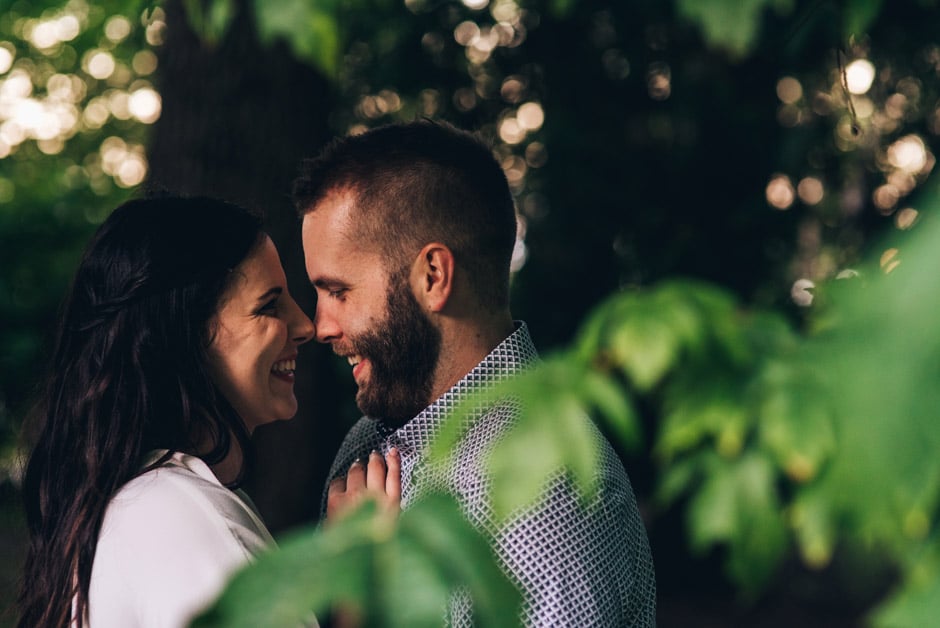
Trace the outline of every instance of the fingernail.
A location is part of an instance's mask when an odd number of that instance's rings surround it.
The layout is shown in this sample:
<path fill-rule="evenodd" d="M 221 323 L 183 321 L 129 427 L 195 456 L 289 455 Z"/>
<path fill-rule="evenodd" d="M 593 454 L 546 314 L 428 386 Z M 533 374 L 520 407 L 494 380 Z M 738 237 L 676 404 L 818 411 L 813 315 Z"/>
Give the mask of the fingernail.
<path fill-rule="evenodd" d="M 377 456 L 381 455 L 379 451 L 375 449 L 373 449 L 370 454 L 370 458 L 372 456 Z"/>
<path fill-rule="evenodd" d="M 396 447 L 391 447 L 388 452 L 388 455 L 399 456 L 399 453 Z"/>
<path fill-rule="evenodd" d="M 351 468 L 357 465 L 361 465 L 362 463 L 362 459 L 357 457 L 351 464 L 350 467 Z"/>

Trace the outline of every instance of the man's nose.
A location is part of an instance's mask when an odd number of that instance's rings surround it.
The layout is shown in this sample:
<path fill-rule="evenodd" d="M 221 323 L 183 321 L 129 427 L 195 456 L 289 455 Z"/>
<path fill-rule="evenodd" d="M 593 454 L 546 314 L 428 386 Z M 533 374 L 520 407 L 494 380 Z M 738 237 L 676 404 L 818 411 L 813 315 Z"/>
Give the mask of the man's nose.
<path fill-rule="evenodd" d="M 314 323 L 316 328 L 316 337 L 319 342 L 324 343 L 332 342 L 341 336 L 341 329 L 335 317 L 329 313 L 327 308 L 318 303 L 314 319 Z"/>

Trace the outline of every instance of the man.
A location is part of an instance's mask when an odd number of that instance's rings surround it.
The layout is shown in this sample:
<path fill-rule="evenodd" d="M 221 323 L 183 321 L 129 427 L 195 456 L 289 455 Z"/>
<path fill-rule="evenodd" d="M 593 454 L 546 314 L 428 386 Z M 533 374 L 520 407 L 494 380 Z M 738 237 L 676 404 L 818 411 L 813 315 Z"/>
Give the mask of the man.
<path fill-rule="evenodd" d="M 516 232 L 514 205 L 506 178 L 489 149 L 469 134 L 443 124 L 421 121 L 383 127 L 333 143 L 317 159 L 306 162 L 294 189 L 295 202 L 303 218 L 302 236 L 308 275 L 318 294 L 316 316 L 317 338 L 349 361 L 358 389 L 356 402 L 365 416 L 350 430 L 334 462 L 330 478 L 341 477 L 356 459 L 365 459 L 372 450 L 398 449 L 401 462 L 401 495 L 403 508 L 433 482 L 455 495 L 472 523 L 489 537 L 503 569 L 519 584 L 525 596 L 524 623 L 537 626 L 647 626 L 655 622 L 655 586 L 649 545 L 626 473 L 607 441 L 598 432 L 600 496 L 584 508 L 570 484 L 560 477 L 537 506 L 503 524 L 496 522 L 487 501 L 488 478 L 483 463 L 485 452 L 518 413 L 511 402 L 484 409 L 474 418 L 458 448 L 455 464 L 435 480 L 424 466 L 429 442 L 450 409 L 485 384 L 514 375 L 538 358 L 524 323 L 514 323 L 509 308 L 509 268 Z M 457 597 L 447 620 L 454 625 L 471 625 L 473 608 L 467 599 Z"/>

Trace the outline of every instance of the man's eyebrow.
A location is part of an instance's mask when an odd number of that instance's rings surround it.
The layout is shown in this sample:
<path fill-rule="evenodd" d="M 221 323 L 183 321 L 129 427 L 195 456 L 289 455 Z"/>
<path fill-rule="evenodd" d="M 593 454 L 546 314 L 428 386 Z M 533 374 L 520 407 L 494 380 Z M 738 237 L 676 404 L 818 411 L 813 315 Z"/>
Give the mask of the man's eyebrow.
<path fill-rule="evenodd" d="M 273 296 L 280 296 L 283 292 L 283 287 L 276 286 L 269 289 L 257 298 L 257 302 L 261 302 L 266 300 Z"/>

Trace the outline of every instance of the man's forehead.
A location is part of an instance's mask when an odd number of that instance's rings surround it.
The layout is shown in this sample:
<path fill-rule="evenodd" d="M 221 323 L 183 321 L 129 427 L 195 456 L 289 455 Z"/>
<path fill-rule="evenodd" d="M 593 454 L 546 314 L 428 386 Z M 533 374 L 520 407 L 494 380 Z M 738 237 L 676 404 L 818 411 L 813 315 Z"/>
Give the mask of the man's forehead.
<path fill-rule="evenodd" d="M 328 191 L 311 206 L 304 216 L 304 224 L 311 223 L 318 226 L 329 227 L 333 229 L 340 226 L 344 226 L 352 222 L 356 200 L 354 193 L 350 190 L 341 189 Z"/>
<path fill-rule="evenodd" d="M 323 199 L 316 204 L 313 209 L 304 215 L 302 226 L 303 245 L 305 249 L 315 250 L 324 247 L 340 246 L 347 247 L 355 247 L 359 244 L 353 208 L 350 200 L 334 196 Z"/>
<path fill-rule="evenodd" d="M 357 226 L 355 219 L 350 220 L 349 207 L 342 204 L 328 204 L 322 206 L 318 205 L 317 209 L 305 215 L 302 230 L 302 241 L 309 279 L 314 282 L 333 280 L 344 278 L 348 279 L 363 273 L 387 272 L 385 259 L 375 244 L 365 234 L 361 225 Z"/>

